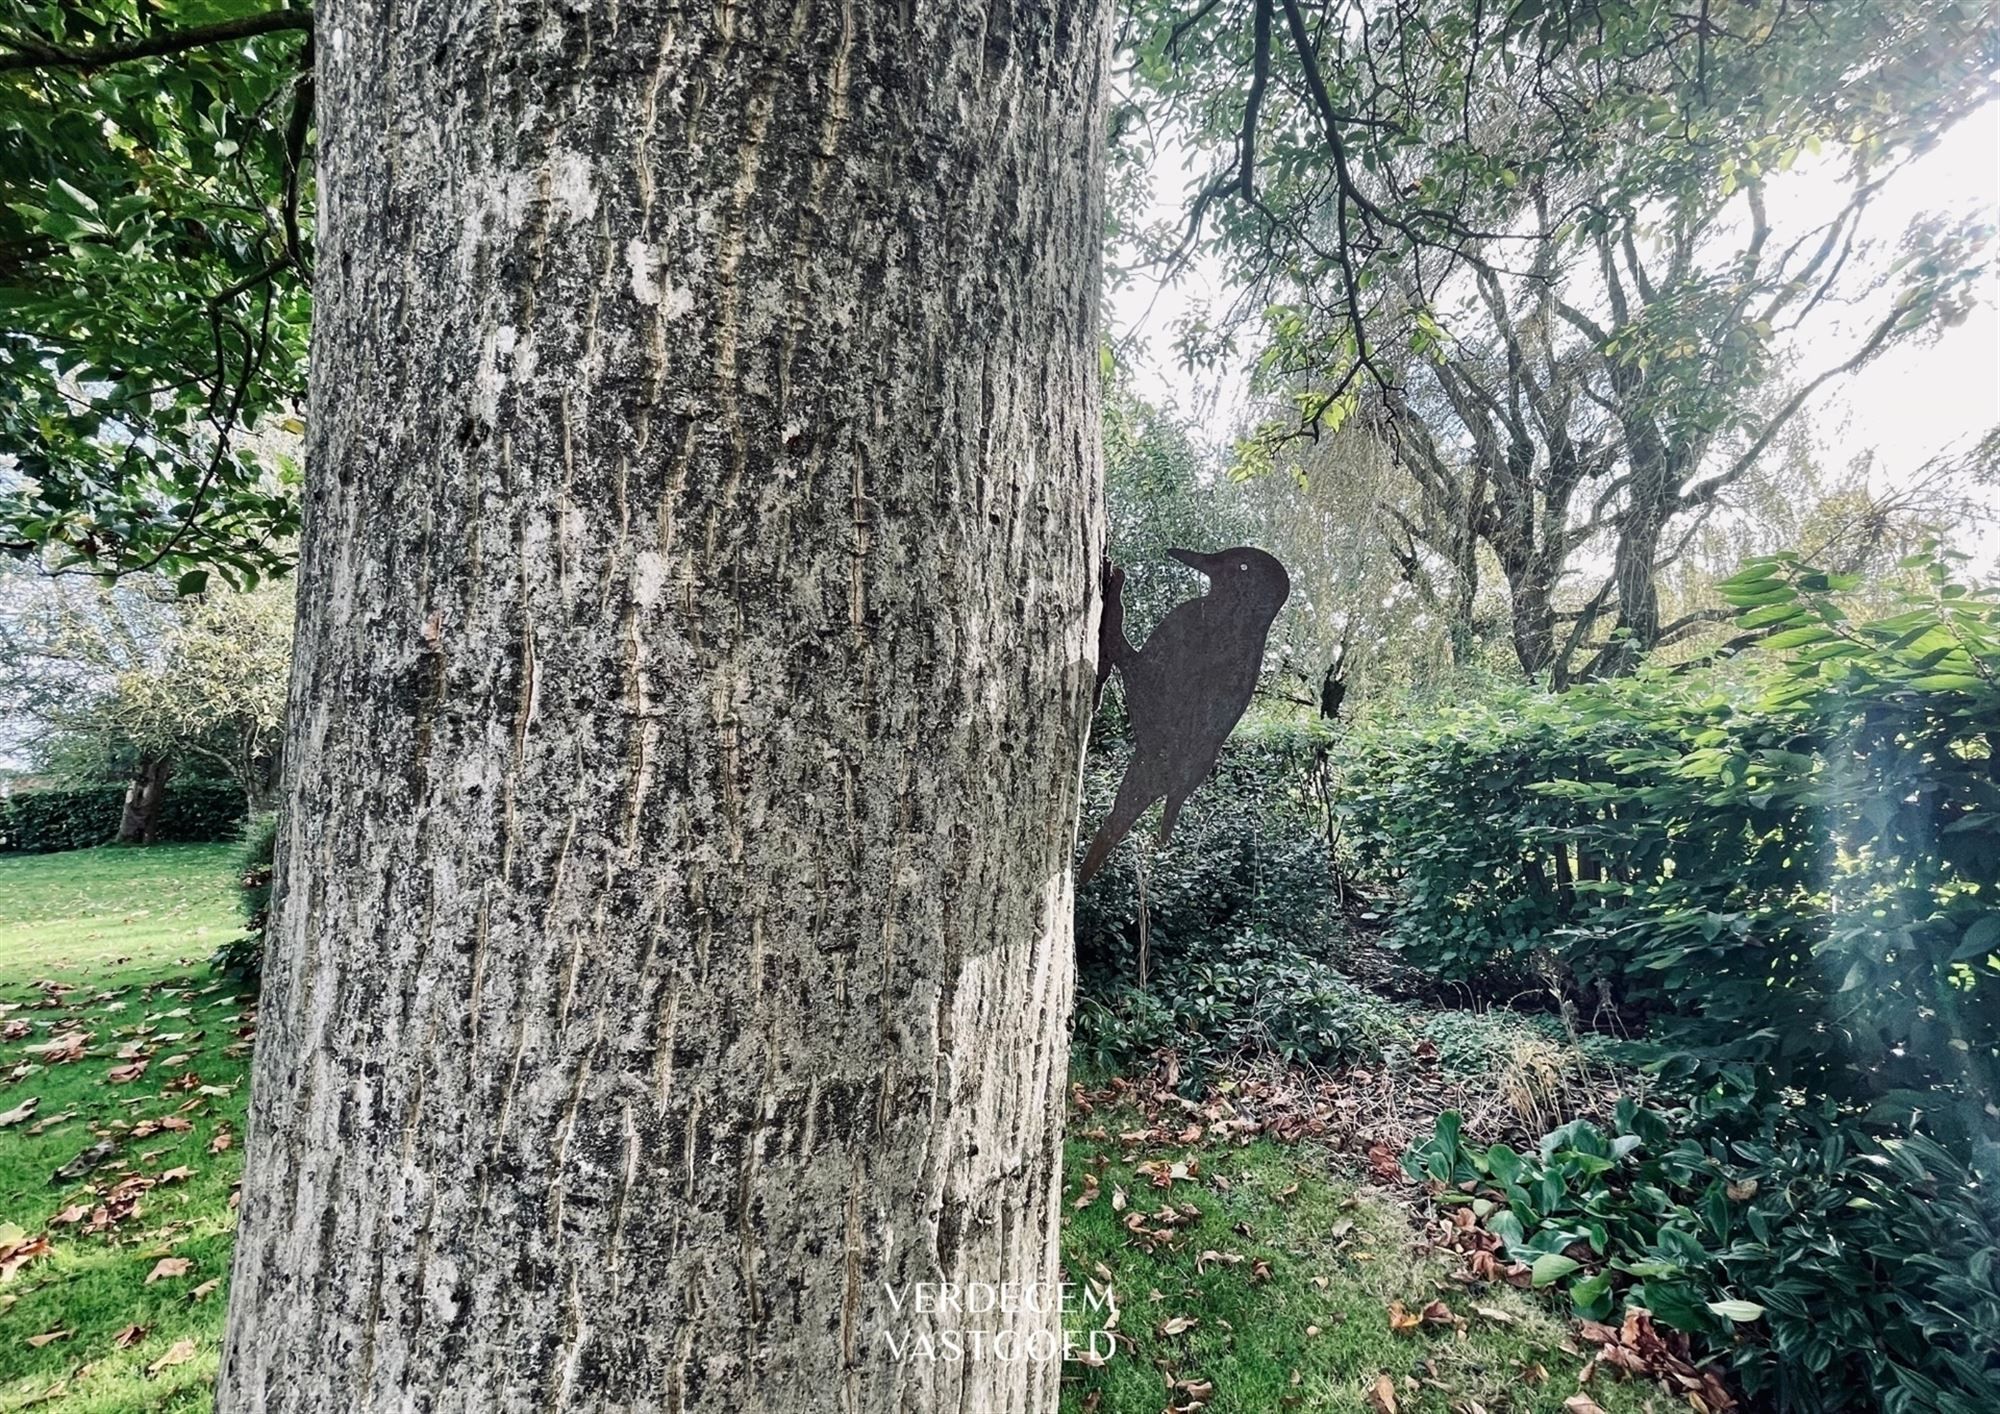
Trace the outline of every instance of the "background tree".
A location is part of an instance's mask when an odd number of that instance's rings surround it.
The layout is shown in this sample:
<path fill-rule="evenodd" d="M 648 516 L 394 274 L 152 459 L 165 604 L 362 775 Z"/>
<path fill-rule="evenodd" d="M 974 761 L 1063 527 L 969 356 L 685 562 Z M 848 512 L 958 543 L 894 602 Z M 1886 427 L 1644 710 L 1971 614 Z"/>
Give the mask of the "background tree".
<path fill-rule="evenodd" d="M 1071 864 L 1102 552 L 1096 381 L 1106 17 L 1096 3 L 681 7 L 333 1 L 317 12 L 321 195 L 307 513 L 283 812 L 221 1409 L 1051 1408 L 1056 1361 L 896 1359 L 889 1345 L 963 1320 L 915 1308 L 916 1282 L 1052 1282 L 1071 968 Z M 1054 1337 L 1053 1310 L 990 1314 L 1013 1339 Z"/>
<path fill-rule="evenodd" d="M 1198 591 L 1199 577 L 1166 555 L 1171 547 L 1216 549 L 1239 543 L 1247 531 L 1241 508 L 1230 495 L 1215 448 L 1204 443 L 1196 426 L 1173 410 L 1151 405 L 1119 380 L 1107 392 L 1103 417 L 1105 499 L 1110 555 L 1127 571 L 1123 594 L 1136 642 L 1176 604 Z M 1116 694 L 1122 686 L 1115 676 L 1107 687 Z"/>
<path fill-rule="evenodd" d="M 1276 552 L 1292 575 L 1292 596 L 1273 631 L 1271 657 L 1303 704 L 1330 721 L 1352 713 L 1360 698 L 1426 685 L 1465 657 L 1476 619 L 1473 605 L 1456 601 L 1459 584 L 1443 567 L 1404 557 L 1398 542 L 1406 526 L 1424 513 L 1412 488 L 1399 474 L 1389 443 L 1372 428 L 1355 420 L 1317 441 L 1295 444 L 1279 474 L 1227 479 L 1229 500 L 1241 505 L 1247 540 Z"/>
<path fill-rule="evenodd" d="M 1983 7 L 1852 4 L 1706 8 L 1696 15 L 1640 5 L 1213 1 L 1139 8 L 1136 18 L 1138 101 L 1212 164 L 1168 256 L 1206 240 L 1239 282 L 1232 312 L 1187 330 L 1183 350 L 1195 361 L 1223 357 L 1246 332 L 1259 346 L 1256 389 L 1280 408 L 1253 439 L 1247 466 L 1267 468 L 1287 441 L 1335 427 L 1365 402 L 1377 405 L 1424 512 L 1398 527 L 1449 572 L 1462 622 L 1475 595 L 1479 555 L 1490 554 L 1509 590 L 1515 655 L 1527 675 L 1566 679 L 1581 647 L 1589 674 L 1627 670 L 1643 652 L 1708 620 L 1662 620 L 1657 582 L 1700 517 L 1743 481 L 1815 390 L 1959 313 L 1989 247 L 1987 229 L 1913 226 L 1867 328 L 1817 365 L 1797 371 L 1783 401 L 1762 396 L 1784 371 L 1784 341 L 1826 306 L 1884 280 L 1886 261 L 1857 257 L 1860 223 L 1890 177 L 1956 118 L 1994 95 L 1992 30 Z M 1846 203 L 1813 230 L 1776 229 L 1766 210 L 1769 190 L 1823 141 L 1844 165 Z M 1556 602 L 1580 550 L 1601 537 L 1610 570 Z"/>
<path fill-rule="evenodd" d="M 146 751 L 109 728 L 104 709 L 121 674 L 146 669 L 177 619 L 172 589 L 144 575 L 115 587 L 71 579 L 47 579 L 25 567 L 0 567 L 0 725 L 0 749 L 14 761 L 66 781 L 123 781 L 128 789 L 117 837 L 124 842 L 149 843 L 175 763 L 170 754 Z"/>
<path fill-rule="evenodd" d="M 132 576 L 113 586 L 13 569 L 5 574 L 6 606 L 0 613 L 0 715 L 7 752 L 46 774 L 71 782 L 119 781 L 129 783 L 121 840 L 148 843 L 170 782 L 177 775 L 228 780 L 243 793 L 249 811 L 267 807 L 273 790 L 291 646 L 293 599 L 288 587 L 271 586 L 251 595 L 218 591 L 188 600 L 156 576 Z"/>
<path fill-rule="evenodd" d="M 193 605 L 165 635 L 153 662 L 121 672 L 110 692 L 90 708 L 96 731 L 144 759 L 186 763 L 239 786 L 250 814 L 270 807 L 277 780 L 278 756 L 291 656 L 294 601 L 288 585 L 249 594 L 212 594 Z"/>

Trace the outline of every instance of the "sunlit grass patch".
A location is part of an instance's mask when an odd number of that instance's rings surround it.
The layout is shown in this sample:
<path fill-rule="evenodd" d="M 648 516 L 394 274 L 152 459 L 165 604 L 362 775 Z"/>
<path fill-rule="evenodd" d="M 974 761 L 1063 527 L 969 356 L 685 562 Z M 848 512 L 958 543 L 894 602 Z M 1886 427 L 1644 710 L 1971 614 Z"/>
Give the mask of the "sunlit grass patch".
<path fill-rule="evenodd" d="M 207 968 L 207 955 L 238 928 L 233 897 L 234 846 L 111 849 L 0 859 L 0 1116 L 20 1116 L 0 1130 L 0 1248 L 45 1237 L 50 1247 L 0 1282 L 0 1411 L 32 1406 L 67 1414 L 208 1409 L 225 1307 L 254 999 Z"/>
<path fill-rule="evenodd" d="M 1277 1414 L 1285 1409 L 1382 1412 L 1385 1393 L 1404 1414 L 1456 1411 L 1560 1411 L 1578 1391 L 1582 1357 L 1564 1350 L 1566 1328 L 1531 1297 L 1504 1287 L 1471 1291 L 1451 1280 L 1456 1264 L 1414 1249 L 1415 1232 L 1394 1202 L 1337 1177 L 1325 1152 L 1267 1142 L 1166 1150 L 1123 1143 L 1117 1114 L 1099 1114 L 1068 1141 L 1063 1232 L 1064 1275 L 1078 1283 L 1109 1279 L 1118 1305 L 1119 1351 L 1100 1367 L 1069 1364 L 1062 1402 L 1067 1414 L 1155 1414 L 1200 1403 L 1209 1414 Z M 1611 1414 L 1646 1409 L 1646 1392 L 1598 1379 L 1589 1392 Z M 1069 1317 L 1078 1345 L 1098 1314 L 1077 1300 Z"/>

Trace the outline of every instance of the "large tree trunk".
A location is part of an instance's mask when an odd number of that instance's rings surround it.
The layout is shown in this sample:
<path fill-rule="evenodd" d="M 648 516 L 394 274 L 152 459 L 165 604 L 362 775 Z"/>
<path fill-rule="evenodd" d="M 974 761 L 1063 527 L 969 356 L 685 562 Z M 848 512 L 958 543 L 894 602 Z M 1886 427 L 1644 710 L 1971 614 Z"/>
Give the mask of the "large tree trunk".
<path fill-rule="evenodd" d="M 1058 1365 L 1026 1359 L 923 1360 L 908 1342 L 960 1325 L 1047 1338 L 1055 1313 L 917 1314 L 917 1283 L 1052 1282 L 1071 968 L 1071 854 L 1093 663 L 1092 569 L 1101 546 L 1095 379 L 1105 21 L 1100 2 L 706 5 L 328 2 L 319 7 L 321 195 L 308 518 L 288 743 L 286 809 L 221 1396 L 223 1410 L 1018 1410 L 1053 1408 Z"/>

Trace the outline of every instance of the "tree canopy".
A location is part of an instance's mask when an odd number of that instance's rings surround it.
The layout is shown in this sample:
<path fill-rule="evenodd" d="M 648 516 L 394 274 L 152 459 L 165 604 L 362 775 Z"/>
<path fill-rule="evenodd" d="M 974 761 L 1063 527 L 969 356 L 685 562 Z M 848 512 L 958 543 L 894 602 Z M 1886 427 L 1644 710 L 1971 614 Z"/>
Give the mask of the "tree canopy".
<path fill-rule="evenodd" d="M 0 545 L 60 570 L 167 572 L 197 590 L 211 569 L 240 585 L 288 568 L 295 531 L 311 253 L 312 44 L 310 11 L 219 0 L 65 0 L 64 4 L 10 5 L 0 23 L 0 357 L 0 448 L 14 464 L 0 484 Z"/>

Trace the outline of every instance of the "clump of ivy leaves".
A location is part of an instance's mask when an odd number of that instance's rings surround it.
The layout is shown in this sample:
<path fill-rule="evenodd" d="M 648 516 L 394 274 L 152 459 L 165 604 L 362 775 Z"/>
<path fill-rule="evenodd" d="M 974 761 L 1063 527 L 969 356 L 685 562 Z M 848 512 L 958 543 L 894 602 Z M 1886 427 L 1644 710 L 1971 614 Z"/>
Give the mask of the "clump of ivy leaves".
<path fill-rule="evenodd" d="M 143 569 L 175 577 L 184 593 L 200 592 L 212 570 L 241 588 L 289 567 L 297 510 L 311 254 L 312 48 L 309 11 L 235 0 L 70 0 L 15 7 L 0 29 L 0 444 L 15 470 L 0 488 L 0 550 L 39 557 L 47 569 L 113 575 Z"/>
<path fill-rule="evenodd" d="M 1753 1075 L 1714 1073 L 1688 1102 L 1672 1106 L 1622 1100 L 1608 1129 L 1579 1120 L 1548 1133 L 1534 1152 L 1470 1142 L 1454 1114 L 1404 1156 L 1406 1171 L 1430 1184 L 1441 1208 L 1465 1208 L 1510 1261 L 1528 1264 L 1534 1286 L 1565 1292 L 1578 1318 L 1600 1322 L 1637 1309 L 1680 1334 L 1754 1399 L 1792 1410 L 1901 1409 L 1971 1414 L 2000 1407 L 2000 1196 L 2000 1152 L 1988 1145 L 1970 1165 L 1919 1132 L 1872 1134 L 1830 1102 L 1808 1105 L 1758 1096 Z"/>

